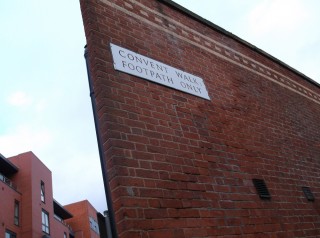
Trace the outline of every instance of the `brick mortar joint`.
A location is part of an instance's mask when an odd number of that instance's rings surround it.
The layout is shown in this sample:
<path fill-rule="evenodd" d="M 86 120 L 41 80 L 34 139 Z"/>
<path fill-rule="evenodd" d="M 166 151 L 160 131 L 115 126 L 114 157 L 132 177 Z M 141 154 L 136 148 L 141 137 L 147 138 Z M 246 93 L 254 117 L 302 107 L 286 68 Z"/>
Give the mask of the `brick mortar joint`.
<path fill-rule="evenodd" d="M 189 38 L 187 42 L 190 41 L 194 41 L 194 34 L 196 34 L 201 37 L 204 38 L 225 49 L 225 52 L 220 52 L 215 46 L 214 50 L 218 54 L 228 58 L 238 65 L 240 61 L 246 69 L 249 65 L 252 70 L 261 75 L 262 73 L 267 78 L 271 79 L 270 75 L 273 76 L 273 81 L 281 85 L 285 84 L 286 88 L 289 88 L 297 93 L 310 99 L 315 102 L 320 103 L 320 98 L 319 94 L 287 77 L 263 64 L 256 61 L 251 58 L 246 56 L 239 52 L 235 51 L 227 46 L 223 45 L 223 44 L 205 36 L 179 23 L 180 26 L 188 30 L 194 32 L 191 34 L 189 34 Z M 140 16 L 135 13 L 129 13 L 127 9 L 123 9 L 123 8 L 113 3 L 111 3 L 107 0 L 99 0 L 113 7 L 123 11 L 128 14 L 132 16 L 136 15 L 142 18 L 146 21 L 150 21 L 149 19 L 145 19 L 145 15 L 144 15 L 139 11 Z M 134 0 L 129 1 L 147 10 L 157 16 L 171 20 L 171 19 L 147 7 L 146 7 Z M 154 22 L 151 24 L 155 24 L 164 29 L 163 26 L 159 25 L 157 19 L 154 19 Z M 234 54 L 226 54 L 224 53 L 230 49 Z M 206 45 L 204 40 L 203 44 L 202 48 L 210 49 L 204 45 Z M 243 61 L 239 60 L 239 56 L 246 58 Z M 171 31 L 172 29 L 168 26 L 165 31 Z M 198 42 L 195 41 L 194 44 L 198 45 Z M 270 71 L 275 73 L 273 74 L 269 73 Z M 171 21 L 175 26 L 177 22 L 174 23 Z M 257 64 L 261 67 L 256 67 Z M 282 78 L 282 82 L 280 81 Z M 212 49 L 209 50 L 212 51 Z"/>

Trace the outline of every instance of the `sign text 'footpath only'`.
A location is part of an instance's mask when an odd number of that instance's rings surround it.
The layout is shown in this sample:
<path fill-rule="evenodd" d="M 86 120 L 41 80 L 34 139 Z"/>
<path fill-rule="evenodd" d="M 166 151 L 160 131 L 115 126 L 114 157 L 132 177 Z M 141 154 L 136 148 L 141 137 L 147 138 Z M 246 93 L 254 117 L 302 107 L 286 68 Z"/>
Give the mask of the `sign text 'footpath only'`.
<path fill-rule="evenodd" d="M 114 64 L 114 68 L 117 70 L 157 83 L 203 98 L 210 100 L 207 90 L 202 79 L 198 77 L 157 61 L 116 45 L 110 43 Z"/>

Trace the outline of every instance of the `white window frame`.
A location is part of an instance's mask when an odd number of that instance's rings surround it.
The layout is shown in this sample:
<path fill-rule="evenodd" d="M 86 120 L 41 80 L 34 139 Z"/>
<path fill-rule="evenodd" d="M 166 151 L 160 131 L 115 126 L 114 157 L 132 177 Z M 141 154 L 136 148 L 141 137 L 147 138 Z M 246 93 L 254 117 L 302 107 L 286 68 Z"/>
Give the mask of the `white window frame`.
<path fill-rule="evenodd" d="M 50 234 L 50 226 L 49 217 L 49 213 L 43 209 L 42 210 L 42 231 L 47 234 Z"/>
<path fill-rule="evenodd" d="M 40 188 L 41 192 L 41 200 L 44 204 L 45 202 L 45 184 L 42 180 L 41 182 Z"/>

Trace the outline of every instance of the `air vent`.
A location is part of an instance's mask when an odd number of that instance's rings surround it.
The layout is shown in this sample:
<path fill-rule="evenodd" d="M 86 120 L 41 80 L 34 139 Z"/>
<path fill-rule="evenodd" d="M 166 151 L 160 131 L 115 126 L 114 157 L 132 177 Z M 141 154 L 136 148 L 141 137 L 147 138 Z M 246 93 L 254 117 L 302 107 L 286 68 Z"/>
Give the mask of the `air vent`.
<path fill-rule="evenodd" d="M 257 192 L 261 199 L 271 199 L 271 196 L 266 185 L 264 180 L 262 179 L 252 179 L 254 185 L 257 191 Z"/>
<path fill-rule="evenodd" d="M 313 201 L 315 200 L 314 196 L 309 187 L 302 187 L 302 189 L 308 201 Z"/>

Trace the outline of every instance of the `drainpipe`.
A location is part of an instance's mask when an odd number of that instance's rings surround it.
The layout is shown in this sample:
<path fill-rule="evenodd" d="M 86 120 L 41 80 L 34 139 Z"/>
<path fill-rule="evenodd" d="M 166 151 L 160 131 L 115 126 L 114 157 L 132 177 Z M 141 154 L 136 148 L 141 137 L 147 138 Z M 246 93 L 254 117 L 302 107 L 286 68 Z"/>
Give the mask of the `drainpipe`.
<path fill-rule="evenodd" d="M 100 126 L 99 123 L 98 117 L 94 92 L 91 76 L 90 71 L 90 66 L 88 56 L 88 50 L 86 45 L 85 47 L 85 51 L 84 55 L 86 63 L 88 79 L 90 92 L 91 102 L 92 106 L 95 125 L 95 128 L 98 146 L 100 161 L 102 172 L 103 179 L 105 190 L 106 199 L 108 208 L 108 211 L 112 236 L 109 238 L 118 238 L 116 227 L 115 218 L 112 202 L 111 195 L 110 187 L 108 181 L 107 170 L 105 164 L 105 156 L 103 152 L 103 144 L 101 140 Z"/>

